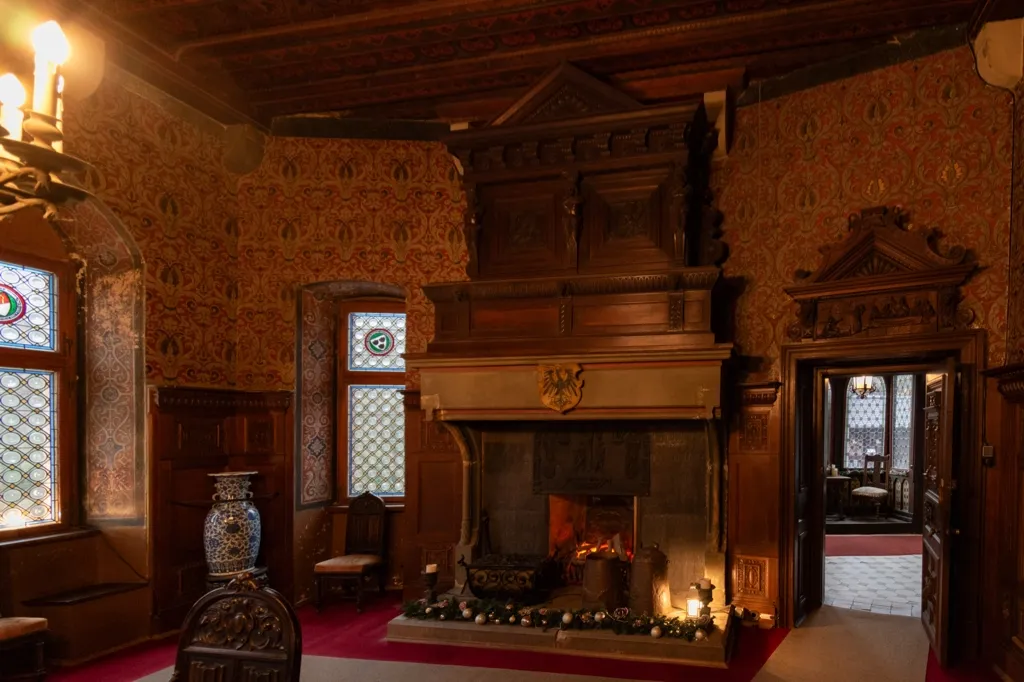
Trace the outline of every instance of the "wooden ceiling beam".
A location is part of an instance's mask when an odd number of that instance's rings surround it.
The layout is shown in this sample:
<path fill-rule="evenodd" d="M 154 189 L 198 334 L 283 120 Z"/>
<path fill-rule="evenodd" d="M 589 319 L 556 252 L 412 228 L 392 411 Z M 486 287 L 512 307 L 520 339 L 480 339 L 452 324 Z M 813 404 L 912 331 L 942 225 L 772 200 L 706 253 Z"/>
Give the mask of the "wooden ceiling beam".
<path fill-rule="evenodd" d="M 773 37 L 792 38 L 791 47 L 828 42 L 831 35 L 848 31 L 853 24 L 864 23 L 866 32 L 860 38 L 880 37 L 904 30 L 909 17 L 912 24 L 927 25 L 941 18 L 947 24 L 965 20 L 972 6 L 962 0 L 948 0 L 942 4 L 946 10 L 945 16 L 931 3 L 918 1 L 918 13 L 894 10 L 886 14 L 871 14 L 862 0 L 840 0 L 830 4 L 836 9 L 843 9 L 848 12 L 824 25 L 819 11 L 805 12 L 797 8 L 762 14 L 743 22 L 710 20 L 640 31 L 596 37 L 567 46 L 558 44 L 531 47 L 501 54 L 460 59 L 450 62 L 391 69 L 371 75 L 362 74 L 317 80 L 302 84 L 288 84 L 251 92 L 250 100 L 256 107 L 309 99 L 312 90 L 321 92 L 326 88 L 344 90 L 367 89 L 403 83 L 418 83 L 433 77 L 442 69 L 447 79 L 499 68 L 503 70 L 549 67 L 561 60 L 573 61 L 614 57 L 630 54 L 692 48 L 697 45 L 729 44 L 740 45 L 747 39 L 753 47 L 759 39 L 771 44 Z M 801 43 L 800 35 L 808 38 Z"/>
<path fill-rule="evenodd" d="M 246 96 L 231 82 L 225 79 L 214 83 L 209 76 L 202 76 L 184 65 L 173 61 L 145 38 L 116 23 L 105 14 L 76 0 L 55 0 L 50 3 L 59 17 L 73 19 L 106 43 L 107 58 L 119 67 L 219 122 L 225 125 L 248 124 L 265 131 L 268 127 L 255 117 Z M 216 96 L 213 92 L 223 93 Z"/>
<path fill-rule="evenodd" d="M 481 17 L 516 11 L 564 4 L 564 0 L 542 0 L 538 2 L 523 0 L 430 0 L 400 7 L 389 7 L 324 19 L 270 27 L 235 33 L 227 33 L 182 43 L 176 48 L 173 57 L 180 61 L 187 52 L 231 45 L 245 53 L 245 48 L 240 44 L 253 43 L 248 52 L 261 50 L 259 41 L 282 36 L 296 36 L 296 42 L 302 42 L 301 36 L 322 31 L 331 38 L 336 38 L 340 35 L 354 35 L 358 32 L 382 28 L 393 30 L 407 26 L 411 28 L 426 22 L 448 21 L 454 18 Z"/>

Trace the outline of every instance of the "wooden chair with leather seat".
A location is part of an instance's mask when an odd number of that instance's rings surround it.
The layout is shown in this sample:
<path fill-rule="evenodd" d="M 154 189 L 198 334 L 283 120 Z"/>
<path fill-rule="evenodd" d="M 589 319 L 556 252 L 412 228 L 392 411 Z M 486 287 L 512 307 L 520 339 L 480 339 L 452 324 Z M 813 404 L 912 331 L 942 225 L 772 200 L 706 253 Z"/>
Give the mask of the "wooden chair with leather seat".
<path fill-rule="evenodd" d="M 376 578 L 379 593 L 383 593 L 385 586 L 386 562 L 385 552 L 386 544 L 386 510 L 384 500 L 366 491 L 351 501 L 347 516 L 344 554 L 318 563 L 314 568 L 315 590 L 315 607 L 320 611 L 326 594 L 325 590 L 334 582 L 353 590 L 358 613 L 362 610 L 364 589 L 369 579 Z"/>
<path fill-rule="evenodd" d="M 227 682 L 247 680 L 272 680 L 276 682 L 299 682 L 302 653 L 301 629 L 294 610 L 281 594 L 267 587 L 262 587 L 252 573 L 244 573 L 226 586 L 209 592 L 197 601 L 187 615 L 180 638 L 174 669 L 170 682 L 208 682 L 212 680 Z"/>
<path fill-rule="evenodd" d="M 865 455 L 865 461 L 864 472 L 860 486 L 852 491 L 851 495 L 854 499 L 873 504 L 875 509 L 875 519 L 879 518 L 882 504 L 888 500 L 889 492 L 886 480 L 885 462 L 887 458 L 883 455 Z"/>
<path fill-rule="evenodd" d="M 46 678 L 47 673 L 45 655 L 45 645 L 48 634 L 48 622 L 45 618 L 25 617 L 0 617 L 0 682 L 38 682 Z"/>

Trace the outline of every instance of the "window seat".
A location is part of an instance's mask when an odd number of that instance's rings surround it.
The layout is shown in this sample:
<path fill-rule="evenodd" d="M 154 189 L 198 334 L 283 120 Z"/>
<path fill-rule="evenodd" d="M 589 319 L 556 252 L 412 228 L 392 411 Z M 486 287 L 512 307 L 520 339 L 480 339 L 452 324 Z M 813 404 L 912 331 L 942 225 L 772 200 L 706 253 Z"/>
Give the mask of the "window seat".
<path fill-rule="evenodd" d="M 47 607 L 70 606 L 146 587 L 148 583 L 138 582 L 136 583 L 101 583 L 82 587 L 54 594 L 36 598 L 23 602 L 24 607 Z"/>

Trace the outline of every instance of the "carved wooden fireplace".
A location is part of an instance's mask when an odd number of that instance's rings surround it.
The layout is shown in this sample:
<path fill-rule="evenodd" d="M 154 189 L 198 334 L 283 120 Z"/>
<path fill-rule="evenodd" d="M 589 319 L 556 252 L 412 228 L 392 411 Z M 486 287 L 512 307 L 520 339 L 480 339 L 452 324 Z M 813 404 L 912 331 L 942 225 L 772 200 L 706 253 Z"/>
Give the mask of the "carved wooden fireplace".
<path fill-rule="evenodd" d="M 464 460 L 462 487 L 463 519 L 460 544 L 449 554 L 452 565 L 463 555 L 469 563 L 482 557 L 541 557 L 556 562 L 563 583 L 578 581 L 580 559 L 595 548 L 630 556 L 641 547 L 657 543 L 669 557 L 669 582 L 680 599 L 691 581 L 705 576 L 725 588 L 724 469 L 720 432 L 722 371 L 733 349 L 714 334 L 722 250 L 706 186 L 707 160 L 717 138 L 701 103 L 647 107 L 571 67 L 561 67 L 487 128 L 456 134 L 447 142 L 461 161 L 468 205 L 465 229 L 470 281 L 426 285 L 423 290 L 435 308 L 435 336 L 424 353 L 407 355 L 407 367 L 420 371 L 422 419 L 441 422 L 460 446 Z M 410 468 L 406 485 L 416 486 L 420 472 Z M 407 559 L 418 565 L 427 554 Z"/>

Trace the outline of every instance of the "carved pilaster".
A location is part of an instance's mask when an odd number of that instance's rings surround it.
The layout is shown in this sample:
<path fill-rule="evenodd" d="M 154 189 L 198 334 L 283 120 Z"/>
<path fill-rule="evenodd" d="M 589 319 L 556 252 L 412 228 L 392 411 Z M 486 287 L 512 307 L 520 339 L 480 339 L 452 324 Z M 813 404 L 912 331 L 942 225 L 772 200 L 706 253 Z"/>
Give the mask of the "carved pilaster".
<path fill-rule="evenodd" d="M 468 258 L 466 268 L 467 275 L 472 278 L 477 276 L 479 269 L 478 234 L 482 216 L 481 208 L 476 190 L 476 184 L 465 182 L 464 187 L 466 202 L 463 231 L 467 249 Z"/>
<path fill-rule="evenodd" d="M 687 246 L 686 241 L 686 230 L 690 192 L 690 188 L 688 184 L 688 174 L 683 164 L 678 164 L 673 168 L 671 184 L 672 214 L 678 217 L 673 233 L 673 257 L 680 261 L 685 259 Z"/>
<path fill-rule="evenodd" d="M 563 214 L 562 223 L 566 248 L 566 262 L 575 265 L 578 261 L 578 237 L 580 226 L 580 210 L 581 200 L 579 188 L 579 174 L 575 172 L 563 173 L 563 177 L 566 183 L 565 196 L 563 200 Z"/>

